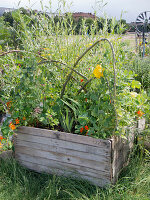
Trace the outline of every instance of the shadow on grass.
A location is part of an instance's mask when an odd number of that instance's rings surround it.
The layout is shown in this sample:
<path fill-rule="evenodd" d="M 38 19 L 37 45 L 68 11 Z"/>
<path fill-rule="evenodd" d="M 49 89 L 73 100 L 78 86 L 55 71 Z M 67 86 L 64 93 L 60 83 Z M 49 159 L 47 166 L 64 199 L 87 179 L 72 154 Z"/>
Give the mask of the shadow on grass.
<path fill-rule="evenodd" d="M 70 178 L 60 177 L 54 175 L 40 174 L 29 170 L 21 166 L 13 159 L 6 161 L 0 160 L 0 200 L 49 200 L 71 200 L 75 199 L 82 200 L 100 200 L 104 199 L 113 200 L 130 200 L 134 199 L 141 200 L 146 200 L 150 199 L 150 194 L 149 190 L 150 186 L 150 165 L 149 158 L 145 159 L 146 158 L 134 154 L 131 159 L 130 164 L 124 169 L 120 175 L 119 180 L 115 185 L 110 186 L 107 188 L 100 188 L 93 185 L 85 181 L 81 180 L 75 180 Z"/>

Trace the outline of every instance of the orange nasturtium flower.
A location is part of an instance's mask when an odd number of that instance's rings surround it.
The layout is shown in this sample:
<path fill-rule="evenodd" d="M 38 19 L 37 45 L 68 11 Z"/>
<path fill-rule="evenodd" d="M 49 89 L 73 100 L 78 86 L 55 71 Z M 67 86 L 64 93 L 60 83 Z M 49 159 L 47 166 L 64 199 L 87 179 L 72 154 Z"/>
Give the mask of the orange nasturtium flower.
<path fill-rule="evenodd" d="M 3 136 L 0 135 L 0 140 L 3 140 L 4 139 Z"/>
<path fill-rule="evenodd" d="M 104 77 L 103 76 L 103 72 L 104 70 L 101 65 L 97 65 L 94 70 L 93 73 L 96 78 Z"/>
<path fill-rule="evenodd" d="M 81 82 L 83 82 L 83 79 L 80 79 Z"/>
<path fill-rule="evenodd" d="M 23 116 L 23 120 L 26 120 L 25 116 L 24 118 Z"/>
<path fill-rule="evenodd" d="M 2 145 L 1 140 L 5 139 L 3 137 L 3 136 L 0 135 L 0 150 L 2 148 L 3 144 Z"/>
<path fill-rule="evenodd" d="M 80 127 L 80 132 L 82 133 L 84 129 L 83 126 L 81 129 Z"/>
<path fill-rule="evenodd" d="M 85 129 L 85 130 L 89 130 L 88 126 L 86 124 Z"/>
<path fill-rule="evenodd" d="M 20 120 L 18 118 L 15 120 L 16 124 L 19 124 L 20 122 Z"/>
<path fill-rule="evenodd" d="M 17 129 L 16 128 L 16 126 L 11 122 L 10 121 L 9 127 L 13 130 Z"/>
<path fill-rule="evenodd" d="M 7 107 L 10 108 L 10 105 L 12 101 L 10 101 L 6 103 Z"/>
<path fill-rule="evenodd" d="M 140 111 L 137 111 L 138 116 L 141 117 L 143 116 L 141 115 L 145 115 L 144 114 L 143 112 L 139 110 Z"/>

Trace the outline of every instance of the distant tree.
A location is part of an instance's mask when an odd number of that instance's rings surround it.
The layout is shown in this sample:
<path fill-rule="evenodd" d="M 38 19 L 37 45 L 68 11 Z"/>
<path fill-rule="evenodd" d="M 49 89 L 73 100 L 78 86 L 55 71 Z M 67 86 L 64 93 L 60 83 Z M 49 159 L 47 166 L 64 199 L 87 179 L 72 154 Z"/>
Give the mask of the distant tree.
<path fill-rule="evenodd" d="M 1 48 L 4 49 L 4 48 L 8 43 L 10 47 L 12 44 L 13 46 L 13 42 L 12 37 L 13 33 L 12 29 L 9 24 L 9 22 L 5 22 L 4 19 L 4 17 L 0 17 L 0 50 Z"/>
<path fill-rule="evenodd" d="M 104 20 L 105 22 L 104 18 L 100 17 L 100 19 L 99 17 L 97 21 L 98 27 L 98 31 L 101 30 L 103 30 L 104 24 Z"/>
<path fill-rule="evenodd" d="M 128 29 L 129 31 L 129 25 L 127 24 L 125 19 L 122 19 L 118 21 L 115 27 L 115 33 L 119 34 L 117 33 L 121 34 L 119 33 L 124 34 L 125 34 Z"/>
<path fill-rule="evenodd" d="M 3 14 L 4 20 L 7 24 L 8 22 L 10 26 L 14 26 L 13 25 L 14 20 L 12 16 L 12 12 L 4 12 Z"/>
<path fill-rule="evenodd" d="M 31 16 L 31 12 L 28 10 L 22 7 L 20 8 L 19 9 L 21 13 L 21 14 Z"/>
<path fill-rule="evenodd" d="M 83 17 L 79 17 L 78 21 L 76 21 L 75 33 L 78 35 L 79 33 L 80 35 L 80 30 L 82 25 L 82 21 Z"/>
<path fill-rule="evenodd" d="M 57 14 L 54 18 L 55 25 L 56 23 L 57 25 L 57 21 L 58 23 L 60 19 L 58 15 Z"/>
<path fill-rule="evenodd" d="M 87 20 L 86 18 L 85 24 L 88 28 L 88 34 L 90 34 L 91 28 L 91 27 L 94 23 L 94 20 L 92 18 L 88 18 Z"/>

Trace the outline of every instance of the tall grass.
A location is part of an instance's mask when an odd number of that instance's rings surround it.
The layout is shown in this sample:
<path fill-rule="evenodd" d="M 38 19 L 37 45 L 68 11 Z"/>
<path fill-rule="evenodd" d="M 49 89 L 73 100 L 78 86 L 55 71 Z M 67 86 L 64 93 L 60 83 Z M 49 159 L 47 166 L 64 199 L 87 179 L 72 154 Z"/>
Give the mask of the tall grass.
<path fill-rule="evenodd" d="M 132 70 L 134 70 L 136 74 L 137 74 L 136 79 L 141 82 L 144 89 L 150 92 L 150 57 L 146 57 L 143 59 L 136 59 L 133 64 L 132 66 Z"/>
<path fill-rule="evenodd" d="M 121 174 L 118 182 L 114 185 L 107 188 L 100 188 L 82 180 L 76 180 L 63 177 L 59 177 L 55 175 L 40 174 L 26 169 L 18 164 L 14 159 L 9 161 L 0 161 L 0 200 L 48 200 L 102 200 L 106 199 L 111 200 L 146 200 L 150 199 L 150 190 L 149 192 L 150 184 L 150 167 L 149 158 L 144 159 L 137 155 L 133 155 L 129 166 L 124 169 Z"/>

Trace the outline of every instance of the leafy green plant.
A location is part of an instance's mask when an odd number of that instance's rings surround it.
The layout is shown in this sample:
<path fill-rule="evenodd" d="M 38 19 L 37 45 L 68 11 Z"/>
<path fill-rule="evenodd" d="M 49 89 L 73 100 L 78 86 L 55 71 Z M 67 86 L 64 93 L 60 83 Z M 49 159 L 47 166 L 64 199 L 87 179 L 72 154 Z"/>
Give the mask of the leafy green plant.
<path fill-rule="evenodd" d="M 142 85 L 142 87 L 146 90 L 148 90 L 150 87 L 150 58 L 149 57 L 142 59 L 138 58 L 134 60 L 136 61 L 134 61 L 132 66 L 129 67 L 134 71 L 136 75 L 135 79 L 139 81 Z"/>
<path fill-rule="evenodd" d="M 10 115 L 1 127 L 2 131 L 5 136 L 11 135 L 15 129 L 19 126 L 25 125 L 65 131 L 87 135 L 98 138 L 105 138 L 110 137 L 115 134 L 121 134 L 124 126 L 132 126 L 138 116 L 137 111 L 141 112 L 147 115 L 149 107 L 147 103 L 148 96 L 141 88 L 140 82 L 136 80 L 134 70 L 126 70 L 127 66 L 133 64 L 133 60 L 135 55 L 121 40 L 120 36 L 114 40 L 115 26 L 115 20 L 110 21 L 111 25 L 111 30 L 108 35 L 108 18 L 105 20 L 103 30 L 96 32 L 98 23 L 96 18 L 90 26 L 90 35 L 87 37 L 87 30 L 88 26 L 83 18 L 81 22 L 81 30 L 80 35 L 75 35 L 75 29 L 71 14 L 67 14 L 57 20 L 53 17 L 49 18 L 44 12 L 36 15 L 32 10 L 29 15 L 18 10 L 12 14 L 16 24 L 14 27 L 16 38 L 20 41 L 17 45 L 17 49 L 10 50 L 10 46 L 5 47 L 6 51 L 0 55 L 0 65 L 3 72 L 0 75 L 1 88 L 0 93 L 0 99 L 3 104 L 3 107 Z M 133 98 L 133 93 L 138 92 Z M 120 32 L 123 28 L 123 25 L 121 25 Z"/>
<path fill-rule="evenodd" d="M 74 119 L 75 118 L 71 117 L 70 113 L 68 108 L 66 106 L 65 111 L 65 116 L 62 112 L 61 114 L 61 118 L 60 122 L 62 127 L 64 130 L 64 131 L 69 132 L 71 133 L 73 125 Z"/>

